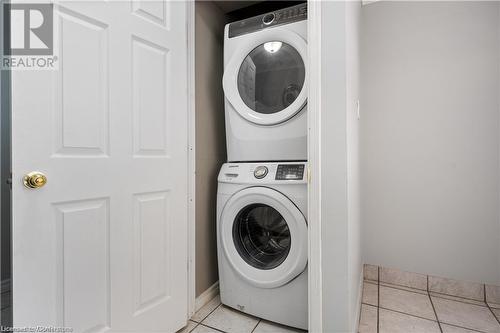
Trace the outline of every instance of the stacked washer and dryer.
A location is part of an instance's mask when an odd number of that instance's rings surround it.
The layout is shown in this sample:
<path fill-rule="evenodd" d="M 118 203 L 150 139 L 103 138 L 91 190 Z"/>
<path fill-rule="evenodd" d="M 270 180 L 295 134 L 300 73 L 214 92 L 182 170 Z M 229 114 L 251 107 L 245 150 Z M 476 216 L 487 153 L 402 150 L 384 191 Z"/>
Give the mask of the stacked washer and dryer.
<path fill-rule="evenodd" d="M 307 87 L 307 70 L 306 66 L 307 44 L 307 8 L 306 3 L 229 24 L 225 26 L 223 87 L 225 96 L 226 139 L 228 162 L 221 167 L 218 180 L 217 215 L 217 234 L 220 294 L 222 303 L 243 312 L 286 325 L 307 330 L 308 307 L 307 258 L 308 249 L 307 212 Z"/>

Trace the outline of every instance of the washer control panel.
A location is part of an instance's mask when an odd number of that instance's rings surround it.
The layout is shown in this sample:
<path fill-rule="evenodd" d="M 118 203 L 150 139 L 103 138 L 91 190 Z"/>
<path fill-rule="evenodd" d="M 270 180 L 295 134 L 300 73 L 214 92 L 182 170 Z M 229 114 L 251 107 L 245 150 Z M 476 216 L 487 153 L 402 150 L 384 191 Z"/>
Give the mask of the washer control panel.
<path fill-rule="evenodd" d="M 268 168 L 265 166 L 257 166 L 254 171 L 254 177 L 258 179 L 261 179 L 265 177 L 268 173 Z"/>
<path fill-rule="evenodd" d="M 304 176 L 305 165 L 303 164 L 279 164 L 276 171 L 275 180 L 302 180 Z"/>
<path fill-rule="evenodd" d="M 261 184 L 290 184 L 307 183 L 306 169 L 307 163 L 306 161 L 298 161 L 296 162 L 258 162 L 236 163 L 226 163 L 222 165 L 218 178 L 219 183 L 248 184 L 258 185 Z"/>
<path fill-rule="evenodd" d="M 307 3 L 303 3 L 292 7 L 282 9 L 269 13 L 234 22 L 229 25 L 228 37 L 230 38 L 261 30 L 266 28 L 284 24 L 291 23 L 307 19 Z"/>

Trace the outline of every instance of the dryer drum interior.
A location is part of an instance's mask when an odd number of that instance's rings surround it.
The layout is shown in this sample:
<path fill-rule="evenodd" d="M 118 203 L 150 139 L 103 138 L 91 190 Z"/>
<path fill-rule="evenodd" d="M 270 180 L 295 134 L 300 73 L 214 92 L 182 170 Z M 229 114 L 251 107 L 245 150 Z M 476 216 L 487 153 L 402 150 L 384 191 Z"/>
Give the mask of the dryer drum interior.
<path fill-rule="evenodd" d="M 293 103 L 298 96 L 304 84 L 305 78 L 305 67 L 304 62 L 301 56 L 294 47 L 286 43 L 279 41 L 270 41 L 260 45 L 251 51 L 244 59 L 239 69 L 237 82 L 239 94 L 246 105 L 253 110 L 262 114 L 270 114 L 282 111 Z"/>

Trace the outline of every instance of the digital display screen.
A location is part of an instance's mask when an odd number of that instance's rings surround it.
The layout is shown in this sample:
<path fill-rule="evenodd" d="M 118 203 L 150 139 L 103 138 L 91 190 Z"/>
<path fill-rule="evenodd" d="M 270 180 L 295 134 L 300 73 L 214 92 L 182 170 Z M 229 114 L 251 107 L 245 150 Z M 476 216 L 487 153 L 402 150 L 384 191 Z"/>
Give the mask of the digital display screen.
<path fill-rule="evenodd" d="M 303 164 L 281 164 L 279 165 L 278 165 L 276 173 L 275 180 L 303 180 L 305 165 Z"/>

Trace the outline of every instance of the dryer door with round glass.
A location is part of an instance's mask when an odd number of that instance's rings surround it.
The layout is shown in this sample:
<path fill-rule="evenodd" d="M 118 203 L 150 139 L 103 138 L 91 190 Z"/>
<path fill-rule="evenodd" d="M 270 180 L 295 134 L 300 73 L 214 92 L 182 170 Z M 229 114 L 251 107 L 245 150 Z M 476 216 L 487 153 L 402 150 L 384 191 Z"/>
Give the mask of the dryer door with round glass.
<path fill-rule="evenodd" d="M 246 281 L 257 286 L 267 288 L 274 288 L 285 284 L 297 276 L 305 269 L 307 262 L 307 226 L 303 215 L 293 203 L 285 196 L 279 192 L 265 187 L 253 187 L 242 190 L 231 197 L 225 206 L 221 216 L 220 235 L 224 252 L 233 269 Z"/>
<path fill-rule="evenodd" d="M 306 65 L 306 44 L 303 38 L 293 32 L 278 28 L 258 33 L 251 37 L 247 35 L 248 43 L 234 54 L 227 65 L 224 74 L 223 83 L 225 95 L 236 111 L 243 117 L 251 122 L 263 125 L 271 125 L 283 122 L 291 118 L 303 108 L 306 102 L 306 80 L 307 76 Z"/>

